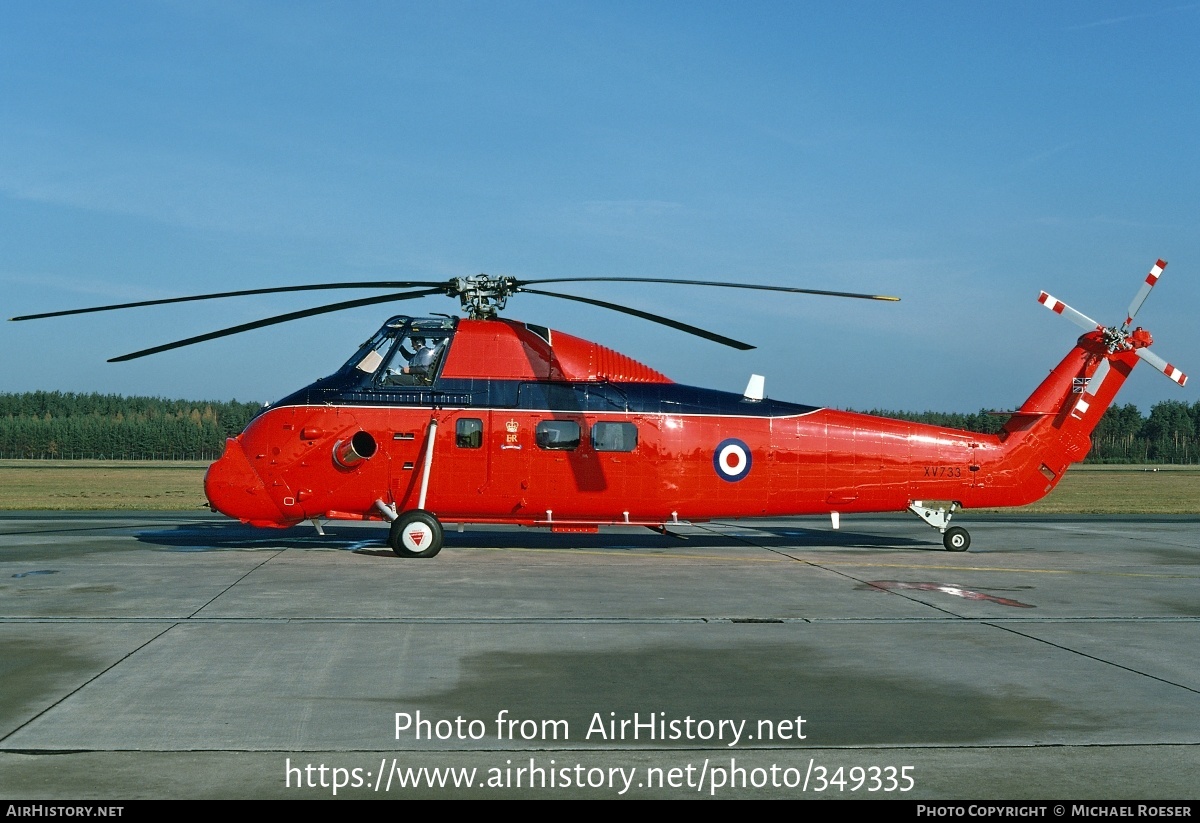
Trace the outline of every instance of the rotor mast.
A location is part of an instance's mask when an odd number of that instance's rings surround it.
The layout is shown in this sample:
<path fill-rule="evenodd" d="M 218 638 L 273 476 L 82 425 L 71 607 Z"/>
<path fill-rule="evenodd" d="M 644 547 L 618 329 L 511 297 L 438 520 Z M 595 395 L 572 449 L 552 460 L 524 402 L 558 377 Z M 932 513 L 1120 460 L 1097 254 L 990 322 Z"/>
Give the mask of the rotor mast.
<path fill-rule="evenodd" d="M 484 273 L 467 277 L 452 279 L 446 290 L 447 296 L 459 296 L 462 310 L 473 320 L 495 319 L 500 311 L 505 309 L 507 298 L 518 290 L 516 278 L 504 276 L 494 278 Z"/>

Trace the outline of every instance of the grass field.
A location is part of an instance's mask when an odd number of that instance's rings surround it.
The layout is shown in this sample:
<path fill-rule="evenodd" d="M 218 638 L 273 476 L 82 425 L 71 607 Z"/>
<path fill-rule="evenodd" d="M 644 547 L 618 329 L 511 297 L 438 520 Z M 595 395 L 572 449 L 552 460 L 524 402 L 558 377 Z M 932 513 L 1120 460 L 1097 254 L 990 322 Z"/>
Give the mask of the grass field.
<path fill-rule="evenodd" d="M 209 463 L 195 462 L 1 460 L 0 465 L 0 510 L 160 510 L 207 509 L 207 504 L 203 490 L 203 478 Z"/>
<path fill-rule="evenodd" d="M 207 462 L 65 461 L 5 460 L 0 461 L 0 510 L 179 510 L 207 508 L 202 485 Z M 1041 501 L 1023 509 L 1032 512 L 1071 513 L 1200 514 L 1200 466 L 1103 466 L 1077 466 L 1068 472 L 1057 489 Z"/>
<path fill-rule="evenodd" d="M 1031 512 L 1060 513 L 1200 514 L 1200 466 L 1089 465 L 1070 468 L 1054 491 L 1040 501 L 1019 510 Z"/>

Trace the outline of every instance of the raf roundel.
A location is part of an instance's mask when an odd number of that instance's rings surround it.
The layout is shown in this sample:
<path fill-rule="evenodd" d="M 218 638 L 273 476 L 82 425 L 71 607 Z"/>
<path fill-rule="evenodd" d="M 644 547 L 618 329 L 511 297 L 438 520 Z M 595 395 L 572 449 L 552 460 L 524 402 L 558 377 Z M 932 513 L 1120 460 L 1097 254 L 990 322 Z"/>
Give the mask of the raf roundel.
<path fill-rule="evenodd" d="M 716 472 L 722 479 L 731 482 L 737 482 L 747 476 L 751 469 L 752 459 L 750 448 L 741 440 L 734 438 L 730 438 L 719 443 L 714 453 L 713 461 Z"/>

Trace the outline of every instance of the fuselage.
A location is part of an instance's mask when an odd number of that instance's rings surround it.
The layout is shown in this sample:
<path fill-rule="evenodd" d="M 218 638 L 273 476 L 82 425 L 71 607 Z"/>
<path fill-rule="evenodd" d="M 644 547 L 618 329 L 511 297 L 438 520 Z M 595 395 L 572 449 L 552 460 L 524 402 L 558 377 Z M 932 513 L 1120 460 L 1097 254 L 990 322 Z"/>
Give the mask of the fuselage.
<path fill-rule="evenodd" d="M 214 508 L 255 525 L 286 526 L 311 518 L 379 519 L 385 512 L 423 508 L 447 522 L 503 522 L 571 529 L 611 523 L 662 524 L 723 518 L 905 510 L 917 500 L 953 501 L 965 507 L 1022 505 L 1051 490 L 1069 463 L 1087 452 L 1087 438 L 1064 437 L 1051 412 L 1032 408 L 1013 418 L 998 436 L 975 433 L 681 385 L 636 361 L 588 341 L 518 322 L 426 319 L 394 318 L 338 372 L 285 398 L 257 416 L 208 473 L 205 489 Z M 414 340 L 441 345 L 435 372 L 412 378 L 391 366 Z M 1051 394 L 1087 365 L 1088 352 L 1077 347 L 1078 363 L 1065 360 Z"/>

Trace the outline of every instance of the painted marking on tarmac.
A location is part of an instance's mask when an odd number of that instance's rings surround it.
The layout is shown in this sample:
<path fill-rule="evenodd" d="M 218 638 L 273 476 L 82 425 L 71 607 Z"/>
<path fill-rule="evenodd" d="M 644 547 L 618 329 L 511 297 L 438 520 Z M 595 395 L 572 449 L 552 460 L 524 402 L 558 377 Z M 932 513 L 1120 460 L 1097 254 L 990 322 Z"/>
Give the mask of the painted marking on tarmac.
<path fill-rule="evenodd" d="M 1012 574 L 1092 575 L 1096 576 L 1183 579 L 1200 579 L 1200 574 L 1120 572 L 1086 569 L 1052 569 L 974 566 L 967 567 L 961 566 L 887 563 L 853 562 L 837 562 L 828 564 L 832 566 L 846 566 L 858 568 L 884 568 L 923 569 L 939 571 L 988 572 L 996 572 Z"/>
<path fill-rule="evenodd" d="M 1012 607 L 1025 608 L 1037 608 L 1034 605 L 1011 599 L 996 596 L 954 585 L 931 582 L 883 581 L 870 581 L 865 584 L 871 589 L 881 591 L 904 590 L 931 591 L 938 592 L 970 600 L 986 601 Z"/>

